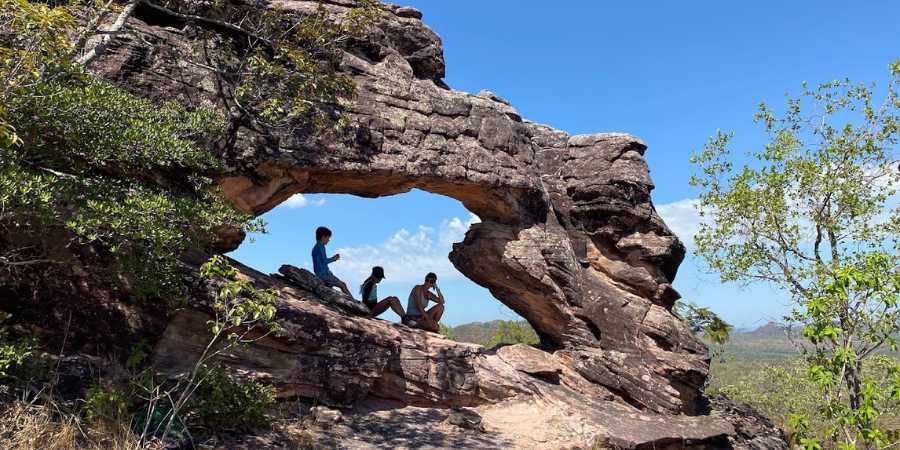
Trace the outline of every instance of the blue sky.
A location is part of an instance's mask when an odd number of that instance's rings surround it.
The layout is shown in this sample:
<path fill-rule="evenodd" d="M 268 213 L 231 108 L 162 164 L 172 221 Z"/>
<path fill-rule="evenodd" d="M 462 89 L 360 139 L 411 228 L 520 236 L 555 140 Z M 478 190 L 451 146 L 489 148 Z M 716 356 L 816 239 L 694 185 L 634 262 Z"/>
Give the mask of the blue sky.
<path fill-rule="evenodd" d="M 859 3 L 830 1 L 684 2 L 634 2 L 498 0 L 399 0 L 424 12 L 424 21 L 443 38 L 448 69 L 446 81 L 453 89 L 471 92 L 487 89 L 509 100 L 524 117 L 573 133 L 626 132 L 640 137 L 650 146 L 646 155 L 656 187 L 652 197 L 662 215 L 687 244 L 698 222 L 690 204 L 698 194 L 687 185 L 693 168 L 688 159 L 718 128 L 737 132 L 736 150 L 762 145 L 764 137 L 751 119 L 760 100 L 780 107 L 786 92 L 798 93 L 802 81 L 817 83 L 843 77 L 885 85 L 888 64 L 900 56 L 900 1 L 874 1 Z M 436 271 L 449 302 L 445 320 L 450 324 L 516 317 L 485 291 L 458 274 L 446 258 L 451 242 L 460 241 L 473 217 L 458 201 L 418 191 L 375 200 L 335 195 L 311 195 L 296 198 L 265 215 L 271 233 L 243 246 L 232 256 L 264 271 L 275 271 L 281 263 L 309 264 L 315 226 L 326 224 L 336 231 L 329 252 L 341 251 L 344 259 L 331 268 L 355 287 L 373 262 L 384 263 L 388 278 L 378 292 L 405 298 L 412 284 L 429 270 Z M 711 307 L 735 326 L 752 327 L 780 317 L 789 309 L 785 296 L 766 287 L 723 286 L 689 255 L 674 284 L 686 299 Z"/>

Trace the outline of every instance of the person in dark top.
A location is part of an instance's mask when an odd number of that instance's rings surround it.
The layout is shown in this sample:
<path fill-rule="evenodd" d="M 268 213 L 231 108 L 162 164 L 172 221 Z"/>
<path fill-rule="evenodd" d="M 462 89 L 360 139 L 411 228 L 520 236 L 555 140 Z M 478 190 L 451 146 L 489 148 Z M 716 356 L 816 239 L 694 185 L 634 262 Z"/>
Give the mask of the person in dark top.
<path fill-rule="evenodd" d="M 337 287 L 347 296 L 352 298 L 352 295 L 344 282 L 337 278 L 329 269 L 328 265 L 340 259 L 340 254 L 337 254 L 330 258 L 327 255 L 325 246 L 329 243 L 332 234 L 331 230 L 325 227 L 319 227 L 316 231 L 316 243 L 312 251 L 313 266 L 315 275 L 322 280 L 325 285 L 329 287 Z"/>
<path fill-rule="evenodd" d="M 440 289 L 436 286 L 437 275 L 433 273 L 428 273 L 423 284 L 415 286 L 410 293 L 408 300 L 407 313 L 403 321 L 404 324 L 436 333 L 439 332 L 439 323 L 444 311 L 444 305 L 445 301 Z M 437 303 L 434 307 L 426 310 L 429 300 Z M 430 289 L 435 289 L 436 294 L 429 291 Z"/>
<path fill-rule="evenodd" d="M 377 284 L 381 282 L 385 277 L 383 268 L 376 266 L 372 268 L 372 274 L 363 283 L 360 288 L 361 297 L 363 302 L 369 309 L 371 313 L 371 317 L 376 317 L 383 313 L 390 307 L 402 320 L 405 314 L 398 297 L 391 296 L 379 301 L 377 291 Z"/>

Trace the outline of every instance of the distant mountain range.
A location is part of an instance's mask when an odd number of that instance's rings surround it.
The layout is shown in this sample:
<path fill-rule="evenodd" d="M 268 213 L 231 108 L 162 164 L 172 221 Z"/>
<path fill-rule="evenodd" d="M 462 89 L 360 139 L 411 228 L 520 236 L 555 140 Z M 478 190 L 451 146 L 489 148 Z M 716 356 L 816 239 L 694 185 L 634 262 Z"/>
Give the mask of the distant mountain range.
<path fill-rule="evenodd" d="M 783 324 L 770 322 L 753 330 L 737 330 L 732 332 L 731 339 L 726 346 L 727 351 L 747 356 L 770 357 L 783 357 L 798 353 L 790 338 L 802 337 L 799 330 L 791 329 Z M 469 323 L 450 328 L 453 337 L 456 341 L 484 344 L 498 331 L 500 320 L 494 321 Z"/>
<path fill-rule="evenodd" d="M 753 330 L 741 329 L 733 330 L 729 341 L 725 346 L 725 354 L 741 359 L 779 359 L 799 355 L 798 344 L 803 342 L 802 329 L 796 326 L 792 327 L 776 322 L 770 322 Z M 498 330 L 501 320 L 487 322 L 477 322 L 469 323 L 450 328 L 454 340 L 461 342 L 467 342 L 485 345 Z M 519 321 L 526 325 L 526 321 Z"/>
<path fill-rule="evenodd" d="M 797 344 L 802 338 L 802 331 L 796 327 L 791 327 L 775 322 L 770 322 L 751 331 L 733 331 L 730 340 L 725 346 L 726 352 L 738 356 L 764 358 L 779 358 L 798 354 Z"/>

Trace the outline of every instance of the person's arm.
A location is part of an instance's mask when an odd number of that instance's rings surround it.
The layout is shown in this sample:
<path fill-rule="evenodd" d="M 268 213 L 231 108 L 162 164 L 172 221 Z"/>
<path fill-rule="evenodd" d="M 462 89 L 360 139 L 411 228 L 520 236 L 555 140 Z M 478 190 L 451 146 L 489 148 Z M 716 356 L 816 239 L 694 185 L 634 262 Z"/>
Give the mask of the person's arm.
<path fill-rule="evenodd" d="M 416 292 L 414 296 L 414 301 L 418 310 L 424 315 L 427 307 L 428 301 L 427 296 L 423 295 L 423 291 L 428 292 L 420 286 L 416 288 Z"/>
<path fill-rule="evenodd" d="M 426 291 L 429 300 L 439 304 L 443 304 L 444 300 L 444 298 L 440 290 L 437 286 L 435 286 L 436 292 L 437 290 L 437 295 L 429 291 Z"/>
<path fill-rule="evenodd" d="M 434 322 L 428 314 L 426 314 L 426 308 L 428 304 L 430 292 L 425 288 L 420 286 L 414 298 L 414 300 L 419 310 L 423 314 L 419 320 L 423 321 L 425 325 L 429 328 L 437 328 L 440 326 Z"/>

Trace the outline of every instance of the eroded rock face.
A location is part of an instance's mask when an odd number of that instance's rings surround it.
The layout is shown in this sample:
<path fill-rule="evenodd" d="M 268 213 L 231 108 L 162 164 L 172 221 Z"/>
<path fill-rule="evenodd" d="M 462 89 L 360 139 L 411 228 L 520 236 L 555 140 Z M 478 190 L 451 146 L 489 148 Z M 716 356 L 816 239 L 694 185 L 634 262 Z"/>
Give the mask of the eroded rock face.
<path fill-rule="evenodd" d="M 540 336 L 546 357 L 514 362 L 524 355 L 507 350 L 488 356 L 480 349 L 389 324 L 342 316 L 327 307 L 305 301 L 315 293 L 292 293 L 285 285 L 284 334 L 231 359 L 232 364 L 249 372 L 256 370 L 289 393 L 316 396 L 338 404 L 350 404 L 370 394 L 425 406 L 484 404 L 522 395 L 551 399 L 574 408 L 570 393 L 561 394 L 549 380 L 560 376 L 569 390 L 577 386 L 586 416 L 624 430 L 640 430 L 640 420 L 629 422 L 618 414 L 654 414 L 661 434 L 670 437 L 688 429 L 699 439 L 718 439 L 732 428 L 709 419 L 692 422 L 689 428 L 674 415 L 700 413 L 699 393 L 708 371 L 707 349 L 669 312 L 678 295 L 671 286 L 685 249 L 655 211 L 649 196 L 653 186 L 643 154 L 648 147 L 636 137 L 615 133 L 575 136 L 524 120 L 508 102 L 487 91 L 475 95 L 454 91 L 441 81 L 445 71 L 441 41 L 422 21 L 419 11 L 386 4 L 380 24 L 346 49 L 342 67 L 357 83 L 358 99 L 347 107 L 353 123 L 352 133 L 308 135 L 241 129 L 224 156 L 229 168 L 220 181 L 226 195 L 242 210 L 261 215 L 296 193 L 345 193 L 368 197 L 398 194 L 417 188 L 458 199 L 481 219 L 454 248 L 449 258 L 464 275 L 490 290 L 495 297 L 529 321 Z M 217 105 L 212 81 L 200 68 L 180 63 L 177 55 L 199 51 L 193 40 L 200 25 L 145 16 L 141 11 L 127 23 L 130 31 L 115 40 L 108 53 L 91 68 L 100 75 L 146 97 L 178 101 L 191 105 Z M 187 352 L 203 332 L 202 312 L 193 311 L 176 318 L 159 349 L 162 360 Z M 280 0 L 271 4 L 290 10 L 309 11 L 317 2 Z M 325 7 L 336 16 L 346 13 L 353 0 L 329 0 Z M 353 365 L 338 363 L 347 358 L 361 358 Z M 533 379 L 551 386 L 536 390 Z M 626 409 L 609 410 L 609 401 Z M 420 357 L 429 364 L 410 363 Z"/>

